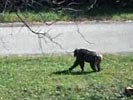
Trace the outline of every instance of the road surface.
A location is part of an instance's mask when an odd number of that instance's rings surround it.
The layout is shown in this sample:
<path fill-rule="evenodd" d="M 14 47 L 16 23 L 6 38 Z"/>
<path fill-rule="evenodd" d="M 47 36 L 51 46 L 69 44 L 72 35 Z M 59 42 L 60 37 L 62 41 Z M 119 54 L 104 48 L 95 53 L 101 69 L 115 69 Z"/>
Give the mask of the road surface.
<path fill-rule="evenodd" d="M 98 22 L 100 23 L 94 22 L 84 22 L 78 23 L 79 30 L 81 34 L 83 35 L 79 34 L 78 29 L 76 24 L 72 22 L 68 22 L 70 23 L 57 23 L 50 26 L 42 25 L 32 25 L 31 28 L 35 31 L 41 32 L 45 32 L 49 30 L 48 34 L 50 34 L 53 38 L 55 37 L 54 41 L 58 42 L 62 47 L 64 49 L 62 49 L 57 45 L 51 42 L 46 38 L 42 39 L 38 39 L 38 36 L 34 34 L 28 29 L 21 24 L 10 24 L 12 25 L 6 24 L 0 24 L 0 55 L 21 54 L 31 54 L 52 53 L 62 53 L 71 52 L 76 48 L 86 48 L 92 50 L 93 50 L 104 53 L 124 53 L 133 52 L 133 22 Z M 86 42 L 89 41 L 90 43 Z"/>

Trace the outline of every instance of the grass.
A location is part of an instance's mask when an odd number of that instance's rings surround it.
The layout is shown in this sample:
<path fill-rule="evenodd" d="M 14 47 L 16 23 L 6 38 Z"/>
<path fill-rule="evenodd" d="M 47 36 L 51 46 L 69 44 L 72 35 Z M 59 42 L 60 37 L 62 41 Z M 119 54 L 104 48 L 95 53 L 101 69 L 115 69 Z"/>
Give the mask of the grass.
<path fill-rule="evenodd" d="M 52 21 L 56 21 L 54 20 L 60 21 L 58 20 L 68 21 L 69 19 L 69 17 L 68 16 L 63 14 L 63 13 L 48 12 L 43 11 L 45 12 L 42 11 L 40 12 L 26 11 L 28 12 L 22 12 L 18 14 L 23 18 L 23 20 L 30 22 L 37 22 Z M 10 12 L 6 12 L 3 16 L 1 13 L 0 18 L 0 22 L 20 22 L 20 21 L 14 12 L 8 13 Z"/>
<path fill-rule="evenodd" d="M 29 22 L 36 22 L 51 21 L 55 20 L 60 21 L 72 21 L 76 19 L 77 20 L 111 20 L 118 21 L 129 20 L 133 20 L 133 7 L 127 8 L 118 8 L 102 7 L 96 7 L 88 11 L 86 9 L 78 13 L 70 12 L 66 11 L 62 11 L 58 13 L 56 12 L 50 11 L 46 10 L 48 11 L 42 11 L 44 10 L 36 12 L 32 11 L 26 11 L 19 13 L 23 18 L 25 20 Z M 18 22 L 20 21 L 14 12 L 8 13 L 10 12 L 7 12 L 3 15 L 4 14 L 0 14 L 0 22 Z"/>
<path fill-rule="evenodd" d="M 74 59 L 72 56 L 62 55 L 64 56 L 54 56 L 32 57 L 24 56 L 20 57 L 16 56 L 8 57 L 0 57 L 0 100 L 132 100 L 133 98 L 133 97 L 127 97 L 123 95 L 124 88 L 128 86 L 132 86 L 133 84 L 133 55 L 104 55 L 104 60 L 102 64 L 102 71 L 97 73 L 92 72 L 92 71 L 89 66 L 89 64 L 86 64 L 85 71 L 84 73 L 81 73 L 79 67 L 77 67 L 72 73 L 63 71 L 67 69 L 72 65 Z"/>

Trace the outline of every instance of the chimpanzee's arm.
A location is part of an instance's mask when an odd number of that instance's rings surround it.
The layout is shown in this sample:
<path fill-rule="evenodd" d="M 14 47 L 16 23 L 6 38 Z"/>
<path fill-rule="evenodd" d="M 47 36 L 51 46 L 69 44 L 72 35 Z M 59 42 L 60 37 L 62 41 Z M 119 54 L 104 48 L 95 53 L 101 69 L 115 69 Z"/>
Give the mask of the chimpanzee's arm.
<path fill-rule="evenodd" d="M 81 63 L 76 59 L 76 61 L 74 63 L 69 69 L 71 71 L 77 66 Z"/>

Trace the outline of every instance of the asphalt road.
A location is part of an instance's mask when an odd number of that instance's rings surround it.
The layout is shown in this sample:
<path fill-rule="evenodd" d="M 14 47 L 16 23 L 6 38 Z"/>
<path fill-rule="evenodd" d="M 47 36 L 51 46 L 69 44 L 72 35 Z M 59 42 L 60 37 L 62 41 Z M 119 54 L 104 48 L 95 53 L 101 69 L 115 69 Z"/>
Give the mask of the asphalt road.
<path fill-rule="evenodd" d="M 55 39 L 53 40 L 57 42 L 62 46 L 63 50 L 57 45 L 49 41 L 47 38 L 43 39 L 38 39 L 38 36 L 30 32 L 26 27 L 21 27 L 24 25 L 18 24 L 10 24 L 12 25 L 6 24 L 0 24 L 0 55 L 19 54 L 34 54 L 49 53 L 63 53 L 70 52 L 70 53 L 76 48 L 85 48 L 93 50 L 104 53 L 126 53 L 133 52 L 133 22 L 90 22 L 86 22 L 78 23 L 79 30 L 82 35 L 82 37 L 80 33 L 79 35 L 78 29 L 76 24 L 72 22 L 68 22 L 70 23 L 57 23 L 50 26 L 42 25 L 34 25 L 30 27 L 35 31 L 44 32 L 45 32 L 49 30 L 48 34 L 49 34 Z"/>

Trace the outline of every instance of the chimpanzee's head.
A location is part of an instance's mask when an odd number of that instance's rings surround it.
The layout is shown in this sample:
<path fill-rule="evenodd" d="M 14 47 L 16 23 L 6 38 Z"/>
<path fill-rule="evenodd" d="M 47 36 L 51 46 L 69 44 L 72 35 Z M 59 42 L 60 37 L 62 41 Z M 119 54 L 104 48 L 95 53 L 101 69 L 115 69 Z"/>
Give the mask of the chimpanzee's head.
<path fill-rule="evenodd" d="M 78 49 L 75 49 L 74 52 L 74 57 L 78 56 L 77 55 Z"/>

